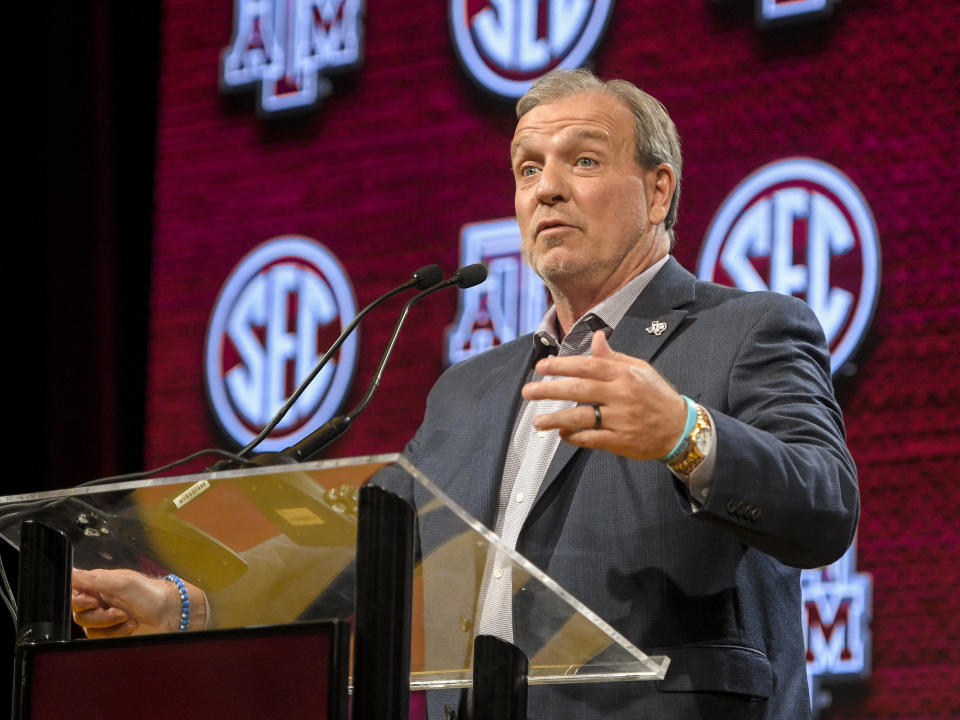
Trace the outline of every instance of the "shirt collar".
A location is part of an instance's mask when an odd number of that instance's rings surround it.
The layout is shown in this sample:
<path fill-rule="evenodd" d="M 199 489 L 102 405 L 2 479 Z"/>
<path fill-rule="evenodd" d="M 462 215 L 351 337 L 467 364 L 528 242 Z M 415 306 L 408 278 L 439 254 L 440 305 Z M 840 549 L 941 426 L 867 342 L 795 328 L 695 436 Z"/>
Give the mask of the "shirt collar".
<path fill-rule="evenodd" d="M 615 329 L 630 307 L 669 259 L 671 255 L 666 255 L 630 281 L 616 292 L 593 307 L 578 320 L 571 329 L 571 333 L 588 325 L 595 329 L 608 328 Z M 557 339 L 556 326 L 556 306 L 551 304 L 544 315 L 533 337 L 534 346 L 539 356 L 556 353 L 560 343 Z"/>

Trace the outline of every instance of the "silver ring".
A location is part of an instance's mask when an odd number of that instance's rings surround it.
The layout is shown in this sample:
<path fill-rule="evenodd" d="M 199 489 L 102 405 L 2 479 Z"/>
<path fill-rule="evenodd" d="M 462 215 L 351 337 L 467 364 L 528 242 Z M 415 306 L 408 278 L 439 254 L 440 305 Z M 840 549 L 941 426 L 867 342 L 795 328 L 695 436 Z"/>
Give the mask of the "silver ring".
<path fill-rule="evenodd" d="M 596 430 L 601 429 L 602 423 L 602 419 L 601 412 L 599 404 L 594 403 L 593 406 L 595 418 L 595 422 L 592 429 Z"/>

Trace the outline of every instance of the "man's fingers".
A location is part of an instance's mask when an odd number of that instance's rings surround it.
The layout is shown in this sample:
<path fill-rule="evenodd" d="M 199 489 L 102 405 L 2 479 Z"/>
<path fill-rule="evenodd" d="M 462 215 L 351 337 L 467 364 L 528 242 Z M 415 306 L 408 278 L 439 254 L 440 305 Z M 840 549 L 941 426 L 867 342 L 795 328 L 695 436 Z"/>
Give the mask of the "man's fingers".
<path fill-rule="evenodd" d="M 593 427 L 596 421 L 593 405 L 583 405 L 537 416 L 533 422 L 534 428 L 538 430 L 550 430 L 554 429 L 574 431 Z"/>
<path fill-rule="evenodd" d="M 109 593 L 117 593 L 123 590 L 130 582 L 127 572 L 120 570 L 108 571 L 100 569 L 89 570 L 73 569 L 72 576 L 74 586 L 79 589 L 89 591 L 94 594 Z"/>
<path fill-rule="evenodd" d="M 129 620 L 121 624 L 106 628 L 84 627 L 85 634 L 90 638 L 103 638 L 129 636 L 135 632 L 140 626 L 136 621 Z"/>
<path fill-rule="evenodd" d="M 99 607 L 100 603 L 99 598 L 83 591 L 73 590 L 71 594 L 71 611 L 75 612 L 79 612 Z"/>
<path fill-rule="evenodd" d="M 72 581 L 75 586 L 86 587 L 95 577 L 92 571 L 76 568 L 72 568 Z"/>
<path fill-rule="evenodd" d="M 81 611 L 74 611 L 73 616 L 76 623 L 86 628 L 104 628 L 116 626 L 130 621 L 126 612 L 114 607 L 98 607 L 93 609 Z"/>
<path fill-rule="evenodd" d="M 86 570 L 74 568 L 72 571 L 72 588 L 74 592 L 78 592 L 95 597 L 99 597 L 104 592 L 117 591 L 117 581 L 112 576 L 111 572 L 107 572 L 100 570 Z M 115 573 L 119 571 L 112 571 Z"/>
<path fill-rule="evenodd" d="M 87 570 L 73 569 L 73 585 L 75 589 L 98 597 L 110 604 L 118 603 L 122 606 L 126 604 L 123 599 L 132 599 L 140 597 L 148 590 L 152 579 L 134 571 L 126 569 L 117 569 L 111 570 L 101 569 Z"/>
<path fill-rule="evenodd" d="M 607 397 L 610 388 L 608 384 L 594 380 L 576 377 L 553 380 L 541 381 L 529 383 L 523 387 L 522 392 L 523 397 L 528 400 L 563 400 L 583 403 L 604 402 L 611 399 Z"/>
<path fill-rule="evenodd" d="M 596 330 L 591 339 L 591 354 L 593 358 L 610 359 L 614 359 L 619 353 L 614 352 L 608 343 L 605 333 L 601 330 Z"/>
<path fill-rule="evenodd" d="M 560 430 L 559 434 L 561 439 L 568 443 L 588 448 L 599 448 L 604 449 L 611 443 L 611 438 L 615 437 L 611 431 L 603 429 L 596 430 L 592 429 L 575 429 L 573 430 Z"/>
<path fill-rule="evenodd" d="M 87 610 L 98 607 L 112 606 L 127 610 L 127 603 L 122 599 L 127 596 L 125 592 L 131 585 L 131 571 L 121 570 L 89 570 L 72 569 L 72 581 L 71 604 L 73 610 Z M 132 573 L 132 577 L 140 577 L 136 574 Z"/>
<path fill-rule="evenodd" d="M 625 367 L 642 369 L 650 366 L 644 360 L 614 351 L 610 348 L 602 332 L 598 331 L 594 336 L 592 356 L 553 356 L 541 359 L 536 365 L 536 371 L 545 376 L 578 377 L 603 381 L 616 380 L 622 376 Z"/>
<path fill-rule="evenodd" d="M 535 369 L 543 376 L 580 377 L 604 381 L 610 381 L 615 379 L 621 374 L 625 360 L 614 358 L 600 358 L 585 356 L 553 356 L 539 360 Z"/>

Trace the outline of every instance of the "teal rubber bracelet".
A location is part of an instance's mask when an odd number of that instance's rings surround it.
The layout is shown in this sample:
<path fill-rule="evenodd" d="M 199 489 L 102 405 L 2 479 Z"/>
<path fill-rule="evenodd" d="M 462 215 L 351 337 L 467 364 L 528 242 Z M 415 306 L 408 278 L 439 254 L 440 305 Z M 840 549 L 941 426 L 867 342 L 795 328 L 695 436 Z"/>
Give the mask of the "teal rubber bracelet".
<path fill-rule="evenodd" d="M 657 460 L 668 464 L 679 458 L 681 454 L 685 451 L 689 442 L 689 437 L 696 424 L 697 416 L 697 405 L 688 397 L 684 395 L 682 397 L 687 406 L 687 414 L 685 426 L 680 439 L 671 451 Z"/>

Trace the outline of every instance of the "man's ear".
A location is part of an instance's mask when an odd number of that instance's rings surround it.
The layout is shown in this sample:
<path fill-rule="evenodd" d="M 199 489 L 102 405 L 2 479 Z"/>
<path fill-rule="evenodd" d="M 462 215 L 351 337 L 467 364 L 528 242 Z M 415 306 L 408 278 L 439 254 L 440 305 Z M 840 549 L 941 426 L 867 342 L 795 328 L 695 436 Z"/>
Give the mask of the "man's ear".
<path fill-rule="evenodd" d="M 649 221 L 654 225 L 662 224 L 666 219 L 676 187 L 676 177 L 673 167 L 666 163 L 662 163 L 655 168 L 647 172 L 648 214 Z"/>

